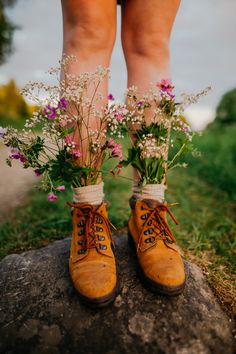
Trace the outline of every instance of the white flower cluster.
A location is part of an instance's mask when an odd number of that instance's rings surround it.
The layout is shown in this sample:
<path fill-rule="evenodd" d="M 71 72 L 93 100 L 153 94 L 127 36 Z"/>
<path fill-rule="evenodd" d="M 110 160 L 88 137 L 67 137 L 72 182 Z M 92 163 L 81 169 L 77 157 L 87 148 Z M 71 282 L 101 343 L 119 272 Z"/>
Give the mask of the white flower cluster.
<path fill-rule="evenodd" d="M 123 138 L 124 137 L 122 133 L 121 134 L 121 129 L 126 127 L 127 123 L 130 119 L 130 113 L 127 109 L 125 104 L 123 103 L 113 103 L 107 110 L 106 112 L 107 116 L 107 128 L 109 129 L 110 133 L 113 137 L 113 134 L 119 138 Z"/>
<path fill-rule="evenodd" d="M 91 153 L 96 154 L 102 147 L 102 145 L 100 141 L 97 140 L 93 141 L 94 140 L 90 141 L 90 146 L 89 148 Z"/>
<path fill-rule="evenodd" d="M 143 159 L 153 157 L 160 159 L 163 155 L 164 156 L 166 149 L 166 144 L 164 144 L 158 145 L 158 143 L 156 139 L 153 135 L 154 134 L 148 133 L 150 134 L 144 135 L 142 136 L 142 140 L 139 142 L 137 146 L 140 148 L 141 152 L 140 156 L 142 160 Z"/>

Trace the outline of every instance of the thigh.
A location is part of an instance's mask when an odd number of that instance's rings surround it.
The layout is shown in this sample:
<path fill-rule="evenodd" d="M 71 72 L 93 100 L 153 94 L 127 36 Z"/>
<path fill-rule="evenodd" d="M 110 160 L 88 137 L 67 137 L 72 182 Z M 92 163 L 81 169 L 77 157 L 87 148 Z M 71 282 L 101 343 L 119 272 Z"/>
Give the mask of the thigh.
<path fill-rule="evenodd" d="M 148 36 L 152 32 L 160 32 L 164 35 L 169 36 L 180 4 L 180 0 L 146 0 L 148 1 L 140 0 L 125 0 L 122 4 L 122 32 L 131 29 Z M 126 33 L 122 33 L 123 35 Z"/>
<path fill-rule="evenodd" d="M 116 22 L 116 8 L 117 4 L 116 0 L 98 0 L 94 1 L 90 0 L 61 0 L 63 16 L 63 23 L 74 27 L 80 25 L 87 24 L 93 27 L 96 27 L 98 32 L 103 23 L 105 25 L 115 26 Z"/>

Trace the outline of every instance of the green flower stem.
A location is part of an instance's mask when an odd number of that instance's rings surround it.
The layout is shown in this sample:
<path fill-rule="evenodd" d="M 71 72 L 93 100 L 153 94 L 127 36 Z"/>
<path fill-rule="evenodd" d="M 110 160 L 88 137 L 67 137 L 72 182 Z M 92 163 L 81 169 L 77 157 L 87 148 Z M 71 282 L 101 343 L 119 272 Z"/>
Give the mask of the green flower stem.
<path fill-rule="evenodd" d="M 173 158 L 167 165 L 167 170 L 168 170 L 172 169 L 174 164 L 175 164 L 175 162 L 181 155 L 186 146 L 186 143 L 184 143 L 178 151 Z"/>

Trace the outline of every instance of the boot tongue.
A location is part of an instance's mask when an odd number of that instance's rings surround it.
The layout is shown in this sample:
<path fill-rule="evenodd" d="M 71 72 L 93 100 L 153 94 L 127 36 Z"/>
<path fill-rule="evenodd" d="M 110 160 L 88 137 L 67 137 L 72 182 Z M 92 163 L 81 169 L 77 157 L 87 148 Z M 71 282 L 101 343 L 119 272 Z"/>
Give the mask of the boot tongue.
<path fill-rule="evenodd" d="M 155 208 L 163 204 L 163 203 L 160 202 L 156 200 L 152 199 L 142 199 L 142 202 L 146 203 L 149 208 Z M 137 197 L 132 196 L 129 200 L 130 206 L 133 210 L 135 207 L 136 203 L 139 199 L 135 198 Z"/>
<path fill-rule="evenodd" d="M 149 208 L 155 208 L 163 204 L 163 203 L 160 202 L 156 200 L 152 199 L 143 199 L 143 202 L 145 202 Z"/>

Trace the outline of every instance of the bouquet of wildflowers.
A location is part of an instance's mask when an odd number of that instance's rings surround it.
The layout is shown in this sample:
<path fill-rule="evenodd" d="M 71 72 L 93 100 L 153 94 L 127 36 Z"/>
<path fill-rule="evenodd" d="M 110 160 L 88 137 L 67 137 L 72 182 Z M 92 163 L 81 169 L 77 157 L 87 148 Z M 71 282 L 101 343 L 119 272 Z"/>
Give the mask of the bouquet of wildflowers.
<path fill-rule="evenodd" d="M 99 93 L 99 86 L 104 78 L 109 74 L 109 69 L 98 67 L 94 73 L 84 73 L 79 76 L 70 75 L 67 70 L 69 64 L 77 59 L 73 56 L 64 56 L 59 62 L 59 67 L 50 69 L 49 74 L 56 78 L 56 85 L 48 85 L 36 82 L 27 84 L 22 91 L 24 95 L 35 102 L 39 108 L 27 122 L 21 131 L 11 127 L 1 129 L 1 136 L 6 146 L 10 147 L 10 154 L 7 160 L 8 165 L 11 166 L 13 160 L 19 160 L 25 168 L 32 168 L 36 176 L 41 176 L 41 189 L 48 191 L 48 199 L 52 201 L 57 200 L 57 191 L 63 191 L 67 183 L 74 187 L 78 187 L 97 183 L 102 173 L 101 167 L 106 159 L 117 158 L 122 161 L 122 148 L 110 135 L 120 135 L 117 129 L 111 131 L 108 124 L 114 117 L 116 110 L 111 103 L 111 110 L 106 104 L 103 108 L 102 102 L 104 98 Z"/>
<path fill-rule="evenodd" d="M 163 79 L 147 94 L 139 96 L 137 87 L 132 87 L 127 90 L 126 95 L 127 107 L 120 106 L 122 113 L 119 119 L 113 120 L 110 124 L 112 125 L 111 130 L 128 131 L 131 138 L 131 146 L 128 150 L 128 154 L 127 158 L 122 160 L 119 165 L 126 166 L 130 164 L 136 169 L 139 175 L 139 184 L 144 186 L 146 184 L 158 184 L 165 183 L 167 171 L 179 166 L 186 167 L 186 163 L 180 163 L 180 157 L 189 152 L 196 153 L 192 143 L 193 133 L 189 125 L 184 117 L 184 110 L 190 104 L 197 102 L 200 97 L 206 95 L 210 88 L 207 88 L 201 92 L 195 95 L 189 95 L 183 94 L 181 102 L 176 101 L 173 91 L 174 87 L 170 81 Z"/>

